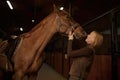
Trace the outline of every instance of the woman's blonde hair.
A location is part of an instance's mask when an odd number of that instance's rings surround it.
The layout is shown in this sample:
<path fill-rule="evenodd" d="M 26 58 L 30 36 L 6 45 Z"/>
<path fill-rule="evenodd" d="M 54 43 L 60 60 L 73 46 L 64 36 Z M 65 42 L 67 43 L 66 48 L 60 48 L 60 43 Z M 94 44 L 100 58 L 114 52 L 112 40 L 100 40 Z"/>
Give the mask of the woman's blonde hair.
<path fill-rule="evenodd" d="M 102 45 L 103 41 L 103 35 L 96 31 L 93 31 L 89 34 L 93 34 L 95 37 L 95 39 L 93 45 L 94 47 L 98 47 Z"/>

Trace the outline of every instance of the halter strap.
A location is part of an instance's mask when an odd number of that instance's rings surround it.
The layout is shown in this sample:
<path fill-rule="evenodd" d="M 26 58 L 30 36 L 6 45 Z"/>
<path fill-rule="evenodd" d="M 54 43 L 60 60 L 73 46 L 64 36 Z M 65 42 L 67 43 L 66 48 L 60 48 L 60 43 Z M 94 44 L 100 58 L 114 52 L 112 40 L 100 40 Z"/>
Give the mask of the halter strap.
<path fill-rule="evenodd" d="M 73 31 L 80 25 L 77 23 L 72 26 L 71 27 Z"/>

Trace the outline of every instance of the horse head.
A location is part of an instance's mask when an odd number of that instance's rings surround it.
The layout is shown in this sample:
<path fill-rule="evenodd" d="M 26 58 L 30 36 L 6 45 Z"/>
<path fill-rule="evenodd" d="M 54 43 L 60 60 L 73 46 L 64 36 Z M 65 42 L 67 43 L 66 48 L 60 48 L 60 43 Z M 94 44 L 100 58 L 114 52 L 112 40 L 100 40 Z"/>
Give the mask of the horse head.
<path fill-rule="evenodd" d="M 78 24 L 80 23 L 78 23 L 71 17 L 67 11 L 63 10 L 56 9 L 56 7 L 54 7 L 54 11 L 56 14 L 56 20 L 58 25 L 57 28 L 58 33 L 59 32 L 68 34 L 71 29 L 74 33 L 75 38 L 78 39 L 83 38 L 81 37 L 86 37 L 87 35 L 87 34 L 83 28 Z"/>

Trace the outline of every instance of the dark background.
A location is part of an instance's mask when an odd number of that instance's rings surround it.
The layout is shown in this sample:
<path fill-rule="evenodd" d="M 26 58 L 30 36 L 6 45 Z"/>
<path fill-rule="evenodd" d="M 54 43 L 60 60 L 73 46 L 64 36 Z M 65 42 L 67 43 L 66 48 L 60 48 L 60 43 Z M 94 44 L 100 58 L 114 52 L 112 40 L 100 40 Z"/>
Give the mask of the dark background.
<path fill-rule="evenodd" d="M 62 6 L 66 7 L 65 8 L 65 10 L 69 11 L 71 15 L 76 21 L 82 25 L 86 24 L 88 22 L 93 19 L 118 6 L 119 6 L 120 2 L 120 0 L 10 0 L 14 8 L 13 10 L 10 10 L 6 2 L 6 0 L 0 0 L 0 34 L 1 36 L 6 35 L 11 35 L 15 34 L 17 35 L 28 31 L 32 28 L 50 13 L 53 9 L 53 4 L 54 4 L 59 7 Z M 19 28 L 22 27 L 24 28 L 24 31 L 22 32 L 19 31 Z M 32 19 L 36 20 L 34 21 L 36 22 L 32 22 Z M 89 27 L 87 27 L 87 30 L 89 30 Z"/>

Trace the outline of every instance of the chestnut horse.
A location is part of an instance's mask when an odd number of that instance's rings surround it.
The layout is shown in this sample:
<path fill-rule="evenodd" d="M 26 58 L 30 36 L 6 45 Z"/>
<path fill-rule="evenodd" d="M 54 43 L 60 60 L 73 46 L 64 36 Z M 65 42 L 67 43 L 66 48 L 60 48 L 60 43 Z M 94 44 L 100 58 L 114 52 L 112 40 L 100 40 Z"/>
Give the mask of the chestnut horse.
<path fill-rule="evenodd" d="M 67 12 L 63 10 L 59 10 L 54 7 L 54 9 L 52 13 L 50 14 L 39 23 L 31 30 L 29 32 L 25 33 L 20 36 L 21 40 L 17 47 L 16 48 L 12 57 L 12 61 L 14 65 L 13 69 L 14 73 L 13 76 L 13 80 L 22 80 L 25 75 L 29 76 L 28 77 L 28 80 L 36 80 L 38 71 L 40 68 L 42 64 L 43 60 L 42 53 L 45 47 L 54 34 L 58 32 L 66 34 L 72 29 L 74 32 L 74 36 L 77 38 L 85 37 L 86 36 L 86 32 L 84 30 L 76 21 L 71 18 Z"/>

